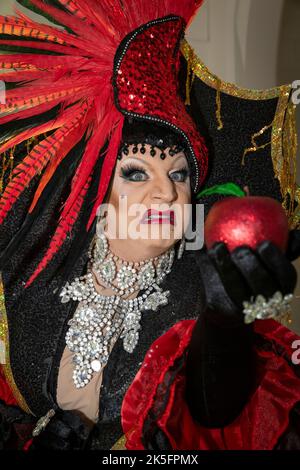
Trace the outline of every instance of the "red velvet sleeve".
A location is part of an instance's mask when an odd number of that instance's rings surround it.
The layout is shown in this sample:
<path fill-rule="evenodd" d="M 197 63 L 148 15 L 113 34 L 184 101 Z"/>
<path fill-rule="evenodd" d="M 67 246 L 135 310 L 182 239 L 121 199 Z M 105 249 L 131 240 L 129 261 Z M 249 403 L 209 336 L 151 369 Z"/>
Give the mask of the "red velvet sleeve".
<path fill-rule="evenodd" d="M 145 425 L 150 417 L 165 434 L 174 450 L 214 450 L 218 449 L 243 450 L 272 450 L 288 425 L 290 412 L 300 399 L 300 379 L 296 373 L 296 367 L 290 362 L 293 352 L 292 345 L 299 337 L 281 325 L 271 320 L 257 321 L 255 325 L 256 336 L 259 340 L 255 346 L 256 362 L 256 386 L 247 404 L 237 419 L 229 425 L 221 429 L 209 429 L 201 426 L 192 419 L 184 397 L 185 385 L 184 362 L 184 353 L 188 345 L 195 322 L 193 319 L 179 322 L 154 342 L 146 355 L 142 365 L 126 394 L 122 406 L 122 426 L 127 439 L 126 448 L 132 450 L 144 449 L 143 440 Z"/>
<path fill-rule="evenodd" d="M 7 405 L 18 405 L 16 400 L 5 378 L 1 365 L 0 366 L 0 400 L 4 402 Z"/>

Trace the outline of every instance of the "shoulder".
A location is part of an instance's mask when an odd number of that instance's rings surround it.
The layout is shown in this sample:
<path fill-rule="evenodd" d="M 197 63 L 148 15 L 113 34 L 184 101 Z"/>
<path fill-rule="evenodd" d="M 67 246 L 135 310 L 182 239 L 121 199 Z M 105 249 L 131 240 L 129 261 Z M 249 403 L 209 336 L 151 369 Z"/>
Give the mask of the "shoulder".
<path fill-rule="evenodd" d="M 189 250 L 185 251 L 184 255 L 181 261 L 183 266 L 182 269 L 189 273 L 189 276 L 193 276 L 197 279 L 199 283 L 202 283 L 202 279 L 204 272 L 208 269 L 208 265 L 210 262 L 206 253 L 205 248 L 200 250 Z"/>
<path fill-rule="evenodd" d="M 185 301 L 189 298 L 191 299 L 195 297 L 195 302 L 199 305 L 203 303 L 203 297 L 205 290 L 203 282 L 203 265 L 205 256 L 205 252 L 202 250 L 191 250 L 189 251 L 185 251 L 183 256 L 180 260 L 176 260 L 176 266 L 172 275 L 174 283 L 178 285 L 182 291 L 182 294 Z"/>
<path fill-rule="evenodd" d="M 173 276 L 179 280 L 184 280 L 189 281 L 190 284 L 195 284 L 195 287 L 202 283 L 201 277 L 201 271 L 203 267 L 204 258 L 205 252 L 202 250 L 188 250 L 190 251 L 185 251 L 181 259 L 176 259 L 174 266 L 173 272 Z"/>

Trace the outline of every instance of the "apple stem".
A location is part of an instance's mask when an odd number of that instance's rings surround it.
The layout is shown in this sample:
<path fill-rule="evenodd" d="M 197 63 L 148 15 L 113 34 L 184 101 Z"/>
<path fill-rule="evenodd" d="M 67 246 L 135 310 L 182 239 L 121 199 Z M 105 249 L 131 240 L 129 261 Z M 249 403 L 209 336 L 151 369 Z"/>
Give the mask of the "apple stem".
<path fill-rule="evenodd" d="M 250 195 L 250 191 L 248 186 L 245 186 L 243 189 L 245 193 L 245 194 L 248 198 Z"/>

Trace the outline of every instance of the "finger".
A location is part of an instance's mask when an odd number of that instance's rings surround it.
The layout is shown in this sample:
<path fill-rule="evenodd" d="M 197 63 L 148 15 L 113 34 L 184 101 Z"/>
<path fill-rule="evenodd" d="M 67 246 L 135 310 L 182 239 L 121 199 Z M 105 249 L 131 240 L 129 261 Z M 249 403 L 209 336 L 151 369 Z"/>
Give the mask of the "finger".
<path fill-rule="evenodd" d="M 296 286 L 297 280 L 297 273 L 295 268 L 277 246 L 267 240 L 261 244 L 257 247 L 257 252 L 263 262 L 276 279 L 280 287 L 280 291 L 285 295 L 293 292 Z"/>
<path fill-rule="evenodd" d="M 230 297 L 227 292 L 213 261 L 207 252 L 202 252 L 199 257 L 199 265 L 205 296 L 205 314 L 209 320 L 221 326 L 230 326 L 240 324 L 243 319 L 241 314 L 241 310 Z"/>
<path fill-rule="evenodd" d="M 280 289 L 280 285 L 278 284 L 277 280 L 272 277 L 262 263 L 258 256 L 254 253 L 252 249 L 246 246 L 242 246 L 234 250 L 231 255 L 234 263 L 242 274 L 252 292 L 252 296 L 262 295 L 267 298 L 271 297 L 276 291 Z"/>
<path fill-rule="evenodd" d="M 288 245 L 286 253 L 286 257 L 291 261 L 293 261 L 300 257 L 300 230 L 291 230 L 289 234 L 289 238 Z"/>
<path fill-rule="evenodd" d="M 246 299 L 250 298 L 251 294 L 249 287 L 245 281 L 239 270 L 238 270 L 231 257 L 231 255 L 224 243 L 217 243 L 209 251 L 209 255 L 213 262 L 219 274 L 226 291 L 229 296 L 236 304 L 236 305 L 241 306 Z"/>

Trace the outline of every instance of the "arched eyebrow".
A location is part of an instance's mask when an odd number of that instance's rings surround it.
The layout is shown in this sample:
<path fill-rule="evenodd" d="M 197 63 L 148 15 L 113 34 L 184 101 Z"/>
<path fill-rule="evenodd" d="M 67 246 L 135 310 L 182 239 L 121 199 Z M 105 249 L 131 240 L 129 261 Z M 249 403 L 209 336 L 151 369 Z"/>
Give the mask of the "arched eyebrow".
<path fill-rule="evenodd" d="M 142 158 L 133 157 L 129 157 L 127 158 L 122 160 L 122 162 L 126 163 L 127 161 L 134 160 L 139 162 L 140 163 L 145 164 L 149 166 L 150 164 L 145 160 L 140 159 Z"/>
<path fill-rule="evenodd" d="M 139 162 L 140 163 L 144 164 L 148 166 L 150 166 L 150 163 L 143 159 L 137 157 L 133 157 L 129 156 L 131 157 L 125 158 L 127 159 L 122 161 L 126 162 L 130 160 L 134 160 Z M 186 158 L 183 154 L 176 157 L 169 157 L 172 158 L 172 162 L 175 163 L 179 160 L 183 158 L 186 162 Z"/>

